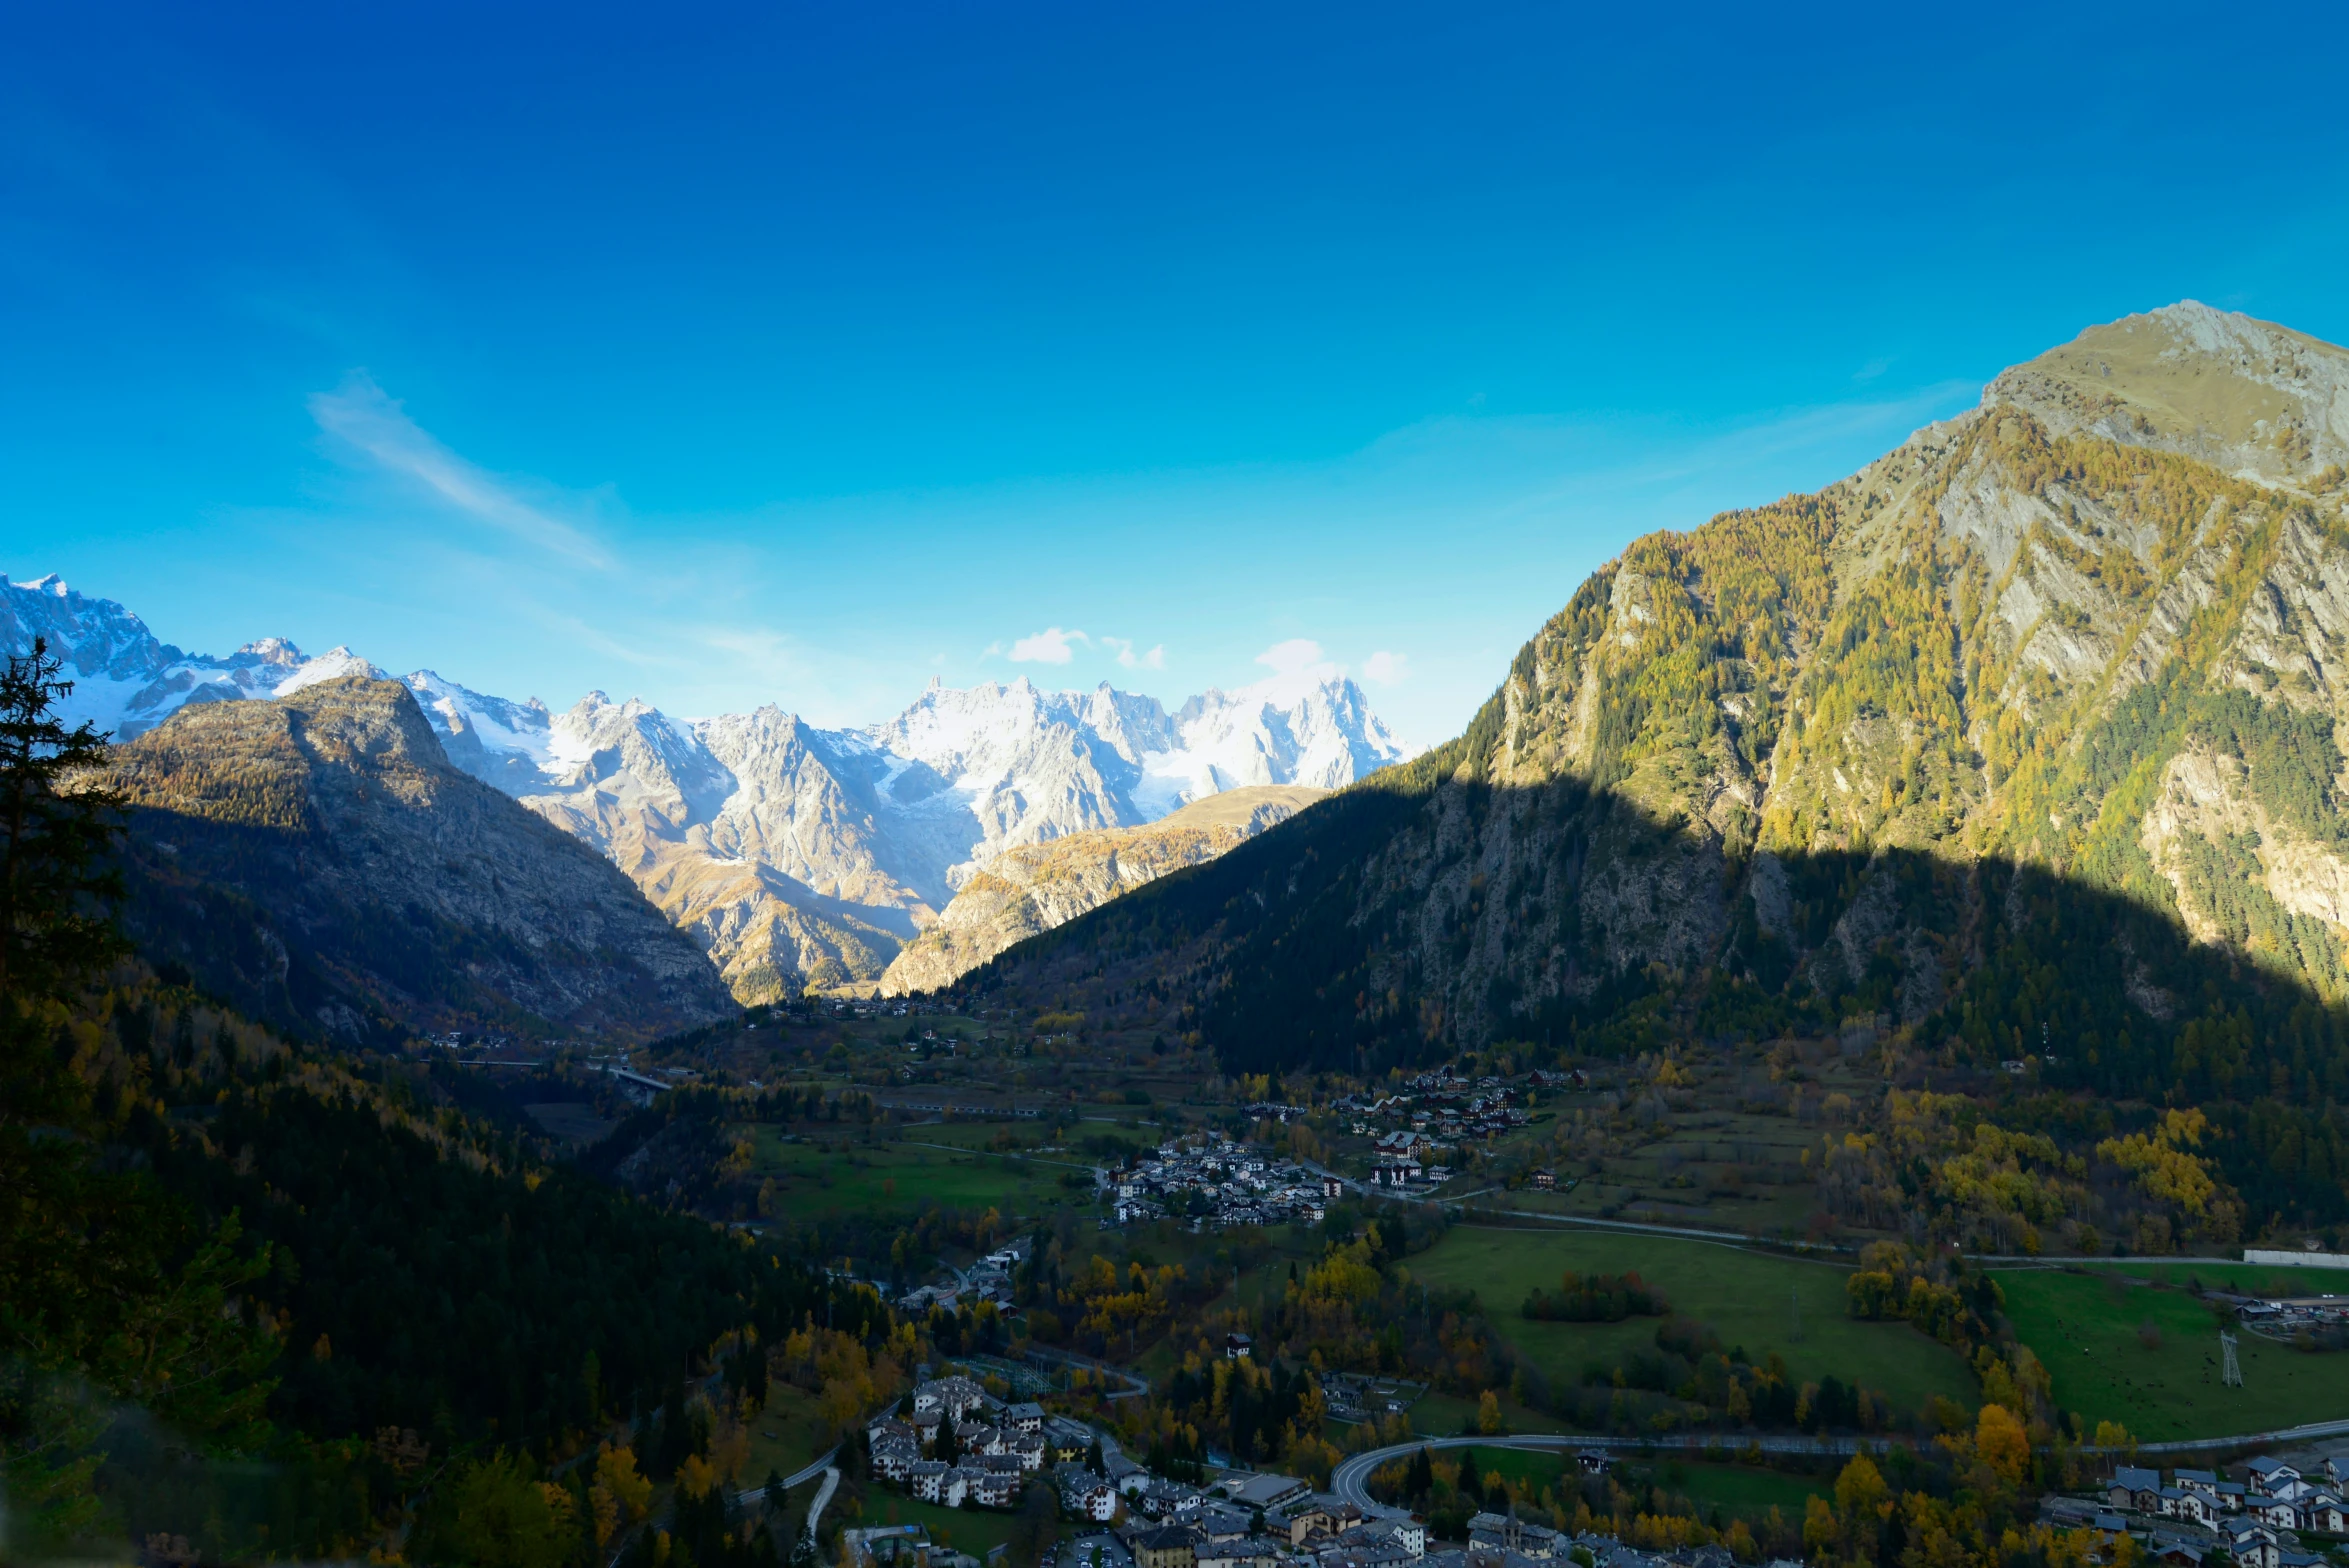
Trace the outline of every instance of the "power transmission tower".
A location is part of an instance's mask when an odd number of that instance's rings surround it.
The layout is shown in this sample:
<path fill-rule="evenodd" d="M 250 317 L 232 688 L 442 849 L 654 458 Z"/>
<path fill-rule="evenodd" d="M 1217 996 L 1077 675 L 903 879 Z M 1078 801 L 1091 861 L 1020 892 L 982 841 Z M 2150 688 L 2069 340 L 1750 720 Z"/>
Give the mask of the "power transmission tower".
<path fill-rule="evenodd" d="M 2219 1336 L 2222 1349 L 2222 1382 L 2224 1386 L 2240 1388 L 2245 1385 L 2239 1363 L 2237 1349 L 2238 1341 L 2233 1333 L 2221 1329 Z"/>

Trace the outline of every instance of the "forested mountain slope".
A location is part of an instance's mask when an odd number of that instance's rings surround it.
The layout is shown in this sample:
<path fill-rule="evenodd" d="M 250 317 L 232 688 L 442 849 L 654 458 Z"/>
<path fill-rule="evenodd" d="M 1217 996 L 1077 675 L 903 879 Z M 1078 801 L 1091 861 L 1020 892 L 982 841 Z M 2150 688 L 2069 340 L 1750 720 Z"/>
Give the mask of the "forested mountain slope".
<path fill-rule="evenodd" d="M 449 1087 L 463 1072 L 390 1056 L 302 1050 L 195 991 L 125 968 L 87 995 L 71 1027 L 78 1051 L 43 1110 L 76 1136 L 51 1142 L 68 1167 L 21 1171 L 0 1140 L 0 1171 L 27 1183 L 0 1212 L 0 1476 L 11 1488 L 10 1561 L 93 1560 L 89 1553 L 44 1552 L 41 1536 L 189 1539 L 206 1561 L 357 1560 L 369 1546 L 397 1545 L 432 1488 L 494 1453 L 550 1458 L 706 1382 L 711 1348 L 733 1336 L 777 1338 L 812 1311 L 851 1325 L 883 1313 L 877 1300 L 689 1216 L 644 1203 L 461 1110 Z M 591 1519 L 575 1509 L 578 1560 L 601 1561 Z"/>
<path fill-rule="evenodd" d="M 764 1389 L 765 1361 L 741 1350 L 819 1315 L 861 1336 L 889 1323 L 878 1298 L 689 1215 L 666 1212 L 546 1160 L 548 1146 L 517 1118 L 483 1120 L 464 1110 L 489 1088 L 453 1063 L 301 1045 L 135 960 L 115 925 L 120 762 L 94 730 L 60 723 L 61 661 L 41 646 L 0 666 L 0 1091 L 0 1477 L 7 1562 L 333 1560 L 603 1563 L 624 1495 L 640 1521 L 646 1492 L 634 1465 L 561 1466 L 628 1424 L 658 1475 L 697 1452 L 687 1403 L 723 1371 L 733 1387 Z M 243 803 L 242 821 L 333 817 L 300 791 L 405 792 L 411 808 L 439 784 L 411 747 L 421 725 L 403 689 L 360 682 L 301 706 L 214 705 L 277 715 L 322 771 L 347 747 L 375 757 L 340 781 L 302 772 L 283 748 L 200 746 L 184 731 L 174 752 L 137 754 L 151 793 L 166 762 L 181 797 Z M 742 1532 L 740 1553 L 699 1559 L 751 1568 L 779 1561 L 772 1537 Z"/>
<path fill-rule="evenodd" d="M 491 787 L 453 768 L 406 687 L 395 682 L 344 677 L 274 700 L 194 704 L 112 753 L 110 779 L 132 806 L 126 927 L 156 964 L 177 964 L 254 1016 L 301 1033 L 363 1044 L 448 1028 L 642 1037 L 724 1015 L 732 1006 L 723 984 L 693 940 L 670 925 L 606 859 Z"/>
<path fill-rule="evenodd" d="M 1504 1041 L 1636 1045 L 1860 1025 L 1985 1062 L 2048 1054 L 2051 1079 L 2159 1099 L 2173 1090 L 2301 1115 L 2343 1096 L 2349 860 L 2337 726 L 2349 712 L 2349 353 L 2301 335 L 2189 303 L 2102 327 L 1993 381 L 1977 409 L 1929 428 L 1836 486 L 1633 542 L 1528 642 L 1465 736 L 1412 763 L 1385 771 L 1209 866 L 1166 879 L 1008 954 L 980 983 L 1048 991 L 1090 972 L 1188 974 L 1189 1019 L 1230 1068 L 1372 1064 Z"/>

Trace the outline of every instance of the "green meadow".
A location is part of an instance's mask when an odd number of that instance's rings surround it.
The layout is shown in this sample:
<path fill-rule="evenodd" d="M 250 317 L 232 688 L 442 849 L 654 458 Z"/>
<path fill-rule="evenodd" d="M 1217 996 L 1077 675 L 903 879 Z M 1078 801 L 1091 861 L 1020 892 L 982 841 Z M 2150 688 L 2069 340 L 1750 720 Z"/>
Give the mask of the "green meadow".
<path fill-rule="evenodd" d="M 1496 1328 L 1556 1381 L 1579 1383 L 1586 1365 L 1612 1369 L 1652 1343 L 1659 1319 L 1636 1318 L 1613 1324 L 1534 1322 L 1518 1316 L 1518 1308 L 1533 1287 L 1556 1291 L 1562 1273 L 1637 1273 L 1664 1291 L 1675 1313 L 1710 1324 L 1727 1346 L 1742 1346 L 1755 1361 L 1778 1352 L 1798 1381 L 1815 1381 L 1831 1374 L 1877 1391 L 1911 1412 L 1939 1394 L 1971 1408 L 1979 1397 L 1971 1375 L 1953 1352 L 1902 1324 L 1856 1322 L 1847 1316 L 1844 1286 L 1850 1263 L 1817 1262 L 1707 1242 L 1616 1232 L 1460 1226 L 1430 1250 L 1409 1260 L 1412 1270 L 1434 1282 L 1474 1288 Z"/>
<path fill-rule="evenodd" d="M 1010 1541 L 1018 1521 L 1017 1512 L 982 1509 L 951 1509 L 919 1501 L 896 1492 L 875 1488 L 862 1499 L 861 1513 L 846 1521 L 855 1525 L 924 1524 L 933 1543 L 945 1545 L 984 1560 L 991 1549 Z"/>
<path fill-rule="evenodd" d="M 777 1181 L 779 1198 L 789 1207 L 811 1211 L 916 1212 L 933 1202 L 960 1208 L 999 1208 L 1005 1216 L 1038 1214 L 1051 1207 L 1092 1201 L 1092 1182 L 1081 1162 L 1037 1159 L 970 1148 L 931 1146 L 931 1140 L 878 1143 L 787 1141 L 773 1127 L 743 1127 L 736 1134 L 751 1138 L 753 1174 Z M 1074 1189 L 1060 1184 L 1073 1170 L 1083 1183 Z"/>
<path fill-rule="evenodd" d="M 2306 1352 L 2238 1330 L 2243 1388 L 2222 1384 L 2218 1320 L 2209 1306 L 2182 1287 L 2191 1278 L 2213 1286 L 2234 1275 L 2248 1287 L 2271 1271 L 2188 1265 L 2146 1265 L 2133 1260 L 2125 1266 L 2078 1271 L 2047 1269 L 2000 1271 L 2007 1316 L 2052 1375 L 2054 1398 L 2092 1429 L 2099 1420 L 2118 1420 L 2141 1440 L 2158 1441 L 2265 1431 L 2349 1414 L 2349 1352 Z M 2280 1270 L 2306 1294 L 2340 1281 L 2319 1281 L 2318 1271 Z"/>

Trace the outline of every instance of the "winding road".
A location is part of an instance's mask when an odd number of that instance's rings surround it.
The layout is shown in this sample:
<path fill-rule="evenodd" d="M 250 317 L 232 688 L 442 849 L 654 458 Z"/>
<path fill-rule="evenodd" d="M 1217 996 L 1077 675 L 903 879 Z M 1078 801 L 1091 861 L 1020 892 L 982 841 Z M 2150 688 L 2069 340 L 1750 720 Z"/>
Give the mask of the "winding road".
<path fill-rule="evenodd" d="M 817 1501 L 811 1506 L 811 1516 L 822 1508 L 823 1502 L 828 1499 L 837 1477 L 831 1468 L 838 1451 L 836 1447 L 813 1459 L 811 1463 L 783 1479 L 783 1486 L 786 1491 L 797 1487 L 820 1475 L 832 1474 L 835 1480 L 828 1480 Z M 737 1495 L 737 1502 L 746 1506 L 764 1497 L 764 1486 L 741 1491 Z"/>
<path fill-rule="evenodd" d="M 1481 1447 L 1560 1452 L 1585 1450 L 1695 1453 L 1756 1447 L 1768 1454 L 1847 1455 L 1862 1451 L 1878 1454 L 1892 1445 L 1888 1439 L 1863 1437 L 1825 1438 L 1756 1435 L 1733 1441 L 1730 1434 L 1698 1433 L 1675 1441 L 1589 1434 L 1527 1434 L 1420 1438 L 1347 1457 L 1332 1471 L 1331 1492 L 1362 1509 L 1366 1517 L 1406 1518 L 1409 1512 L 1373 1501 L 1367 1490 L 1368 1479 L 1379 1468 L 1424 1448 L 1432 1450 Z M 2131 1450 L 2107 1450 L 2085 1445 L 2074 1453 L 2192 1453 L 2253 1447 L 2290 1445 L 2349 1434 L 2349 1418 L 2256 1433 L 2137 1444 Z"/>
<path fill-rule="evenodd" d="M 840 1472 L 837 1467 L 827 1467 L 823 1472 L 823 1483 L 812 1500 L 803 1525 L 802 1536 L 811 1542 L 816 1539 L 822 1513 L 834 1494 L 840 1478 Z"/>

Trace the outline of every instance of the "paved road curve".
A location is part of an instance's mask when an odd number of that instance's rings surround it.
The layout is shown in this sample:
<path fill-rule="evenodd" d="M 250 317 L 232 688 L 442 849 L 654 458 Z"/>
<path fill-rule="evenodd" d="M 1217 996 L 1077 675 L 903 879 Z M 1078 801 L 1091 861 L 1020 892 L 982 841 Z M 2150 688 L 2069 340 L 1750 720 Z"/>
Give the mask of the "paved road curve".
<path fill-rule="evenodd" d="M 822 1513 L 834 1494 L 840 1478 L 840 1472 L 837 1467 L 828 1467 L 823 1472 L 823 1483 L 812 1500 L 803 1527 L 803 1536 L 812 1543 L 816 1539 Z"/>
<path fill-rule="evenodd" d="M 809 1465 L 783 1478 L 784 1489 L 788 1490 L 799 1486 L 827 1472 L 831 1467 L 838 1451 L 837 1447 L 815 1458 Z M 764 1495 L 764 1487 L 745 1491 L 739 1494 L 740 1500 L 746 1503 Z"/>
<path fill-rule="evenodd" d="M 1424 1448 L 1434 1450 L 1475 1447 L 1574 1452 L 1580 1450 L 1701 1452 L 1707 1449 L 1741 1450 L 1752 1445 L 1768 1453 L 1848 1455 L 1859 1451 L 1880 1452 L 1891 1445 L 1885 1438 L 1738 1437 L 1734 1434 L 1693 1434 L 1674 1441 L 1602 1435 L 1534 1434 L 1421 1438 L 1345 1458 L 1333 1471 L 1331 1490 L 1372 1517 L 1407 1517 L 1408 1511 L 1377 1503 L 1368 1495 L 1367 1482 L 1375 1470 Z M 2293 1444 L 2349 1434 L 2349 1420 L 2335 1420 L 2264 1432 L 2139 1444 L 2128 1453 L 2185 1453 Z M 2084 1445 L 2076 1452 L 2094 1454 L 2107 1451 Z"/>

